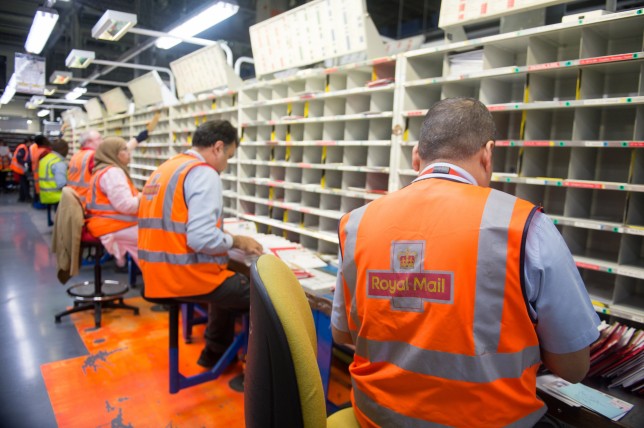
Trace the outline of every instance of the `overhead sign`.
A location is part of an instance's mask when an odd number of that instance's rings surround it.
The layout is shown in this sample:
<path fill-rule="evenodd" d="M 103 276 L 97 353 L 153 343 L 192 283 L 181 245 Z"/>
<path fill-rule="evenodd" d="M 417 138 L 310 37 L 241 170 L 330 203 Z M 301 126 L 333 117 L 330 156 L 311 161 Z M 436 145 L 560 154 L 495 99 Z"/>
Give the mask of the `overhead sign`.
<path fill-rule="evenodd" d="M 368 40 L 371 35 L 373 23 L 368 17 L 364 0 L 316 0 L 249 27 L 256 75 L 261 75 L 323 61 L 323 60 L 368 50 Z"/>
<path fill-rule="evenodd" d="M 176 82 L 176 86 L 179 97 L 182 97 L 187 94 L 196 94 L 223 87 L 230 89 L 237 89 L 241 84 L 241 80 L 227 62 L 223 50 L 217 45 L 211 45 L 203 48 L 191 53 L 172 62 L 170 64 Z"/>
<path fill-rule="evenodd" d="M 20 53 L 16 53 L 14 63 L 14 73 L 16 80 L 16 92 L 35 94 L 43 94 L 46 86 L 45 71 L 45 58 L 33 55 Z"/>
<path fill-rule="evenodd" d="M 441 2 L 441 7 L 438 27 L 443 28 L 458 25 L 465 25 L 518 12 L 523 12 L 533 9 L 542 8 L 566 2 L 570 0 L 452 0 Z"/>

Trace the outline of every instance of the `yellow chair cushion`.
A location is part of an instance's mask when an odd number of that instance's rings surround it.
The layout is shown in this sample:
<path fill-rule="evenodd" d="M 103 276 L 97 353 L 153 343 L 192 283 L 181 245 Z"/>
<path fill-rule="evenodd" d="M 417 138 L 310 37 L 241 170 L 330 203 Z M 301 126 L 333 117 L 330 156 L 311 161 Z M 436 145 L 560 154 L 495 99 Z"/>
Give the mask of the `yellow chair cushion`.
<path fill-rule="evenodd" d="M 262 255 L 257 261 L 257 271 L 284 329 L 293 360 L 295 368 L 305 428 L 312 427 L 316 428 L 326 426 L 326 404 L 320 375 L 316 357 L 317 349 L 317 344 L 312 313 L 307 299 L 299 282 L 289 267 L 278 258 L 272 255 Z"/>
<path fill-rule="evenodd" d="M 327 422 L 327 428 L 361 428 L 356 418 L 352 406 L 338 411 L 328 417 Z"/>

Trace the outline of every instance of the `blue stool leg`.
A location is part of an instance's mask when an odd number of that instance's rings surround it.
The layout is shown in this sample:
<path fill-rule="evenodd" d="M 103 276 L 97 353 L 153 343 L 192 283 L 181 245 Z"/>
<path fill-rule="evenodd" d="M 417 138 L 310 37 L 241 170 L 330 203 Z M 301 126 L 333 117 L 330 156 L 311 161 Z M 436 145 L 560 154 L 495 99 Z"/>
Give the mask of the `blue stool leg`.
<path fill-rule="evenodd" d="M 178 392 L 181 388 L 181 375 L 179 371 L 179 360 L 178 337 L 178 321 L 179 323 L 178 314 L 179 310 L 178 305 L 171 305 L 169 311 L 169 375 L 170 393 L 173 394 Z"/>

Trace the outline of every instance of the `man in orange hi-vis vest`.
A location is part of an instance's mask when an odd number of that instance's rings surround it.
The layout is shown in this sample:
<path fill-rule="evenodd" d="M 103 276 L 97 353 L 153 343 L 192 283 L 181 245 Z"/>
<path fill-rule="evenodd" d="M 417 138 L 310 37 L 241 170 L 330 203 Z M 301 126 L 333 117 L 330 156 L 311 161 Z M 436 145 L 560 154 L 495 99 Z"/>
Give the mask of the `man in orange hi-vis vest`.
<path fill-rule="evenodd" d="M 355 356 L 351 365 L 352 401 L 357 419 L 363 427 L 455 426 L 460 427 L 531 426 L 545 422 L 546 405 L 536 397 L 536 375 L 541 362 L 554 373 L 571 382 L 581 382 L 589 368 L 589 345 L 598 338 L 598 319 L 567 246 L 552 221 L 533 204 L 488 187 L 491 180 L 495 124 L 485 105 L 470 97 L 441 100 L 430 108 L 422 124 L 418 146 L 413 149 L 413 164 L 419 175 L 411 184 L 344 215 L 339 224 L 340 264 L 332 311 L 332 331 L 335 342 L 355 345 Z"/>
<path fill-rule="evenodd" d="M 195 131 L 191 149 L 166 161 L 153 172 L 143 189 L 139 209 L 139 234 L 138 238 L 139 262 L 145 286 L 145 298 L 168 298 L 179 297 L 183 300 L 209 304 L 208 322 L 205 334 L 206 344 L 197 364 L 209 368 L 213 367 L 232 342 L 234 334 L 234 314 L 230 311 L 249 310 L 249 281 L 244 275 L 228 270 L 228 249 L 237 248 L 249 254 L 262 255 L 262 246 L 252 238 L 244 236 L 233 236 L 223 231 L 223 193 L 220 173 L 224 171 L 230 158 L 234 156 L 238 144 L 237 131 L 228 121 L 215 120 L 203 124 Z"/>
<path fill-rule="evenodd" d="M 84 207 L 87 202 L 87 198 L 89 191 L 89 184 L 94 166 L 94 158 L 95 152 L 98 147 L 103 141 L 101 134 L 93 128 L 81 134 L 80 141 L 80 150 L 73 154 L 69 161 L 67 177 L 67 186 L 72 188 L 78 195 Z M 146 129 L 141 132 L 135 137 L 131 138 L 127 143 L 128 149 L 131 151 L 135 149 L 140 142 L 144 141 L 148 138 L 148 134 L 154 130 L 160 118 L 158 111 L 146 125 Z"/>
<path fill-rule="evenodd" d="M 15 150 L 13 156 L 10 168 L 14 173 L 14 177 L 19 186 L 19 193 L 18 202 L 29 202 L 31 199 L 29 192 L 29 177 L 28 179 L 29 166 L 31 161 L 29 148 L 34 142 L 32 138 L 26 138 L 23 143 L 18 145 Z"/>

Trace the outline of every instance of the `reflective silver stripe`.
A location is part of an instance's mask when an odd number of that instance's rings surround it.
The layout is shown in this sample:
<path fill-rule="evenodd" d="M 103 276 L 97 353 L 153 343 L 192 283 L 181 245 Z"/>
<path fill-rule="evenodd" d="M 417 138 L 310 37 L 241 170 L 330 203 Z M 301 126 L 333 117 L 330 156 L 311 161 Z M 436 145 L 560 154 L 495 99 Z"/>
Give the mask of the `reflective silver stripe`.
<path fill-rule="evenodd" d="M 80 176 L 78 185 L 82 187 L 89 187 L 89 182 L 85 181 L 84 178 L 84 171 L 86 171 L 88 160 L 92 152 L 88 150 L 86 154 L 83 156 L 81 164 Z"/>
<path fill-rule="evenodd" d="M 200 163 L 200 161 L 196 159 L 187 161 L 175 170 L 169 181 L 164 195 L 163 206 L 163 215 L 161 219 L 161 229 L 167 231 L 175 231 L 174 222 L 171 220 L 172 216 L 172 211 L 174 196 L 177 188 L 181 173 L 190 166 L 196 163 Z"/>
<path fill-rule="evenodd" d="M 504 378 L 520 378 L 526 369 L 540 362 L 540 352 L 538 346 L 528 347 L 516 353 L 491 353 L 475 356 L 422 349 L 408 343 L 395 341 L 378 341 L 366 339 L 361 337 L 356 344 L 356 354 L 368 360 L 372 363 L 387 362 L 395 365 L 406 371 L 457 381 L 463 381 L 481 383 L 488 383 Z"/>
<path fill-rule="evenodd" d="M 68 180 L 67 184 L 73 186 L 85 188 L 89 188 L 89 182 L 84 180 L 84 171 L 86 171 L 87 163 L 89 158 L 92 152 L 87 149 L 83 155 L 80 170 L 79 181 Z"/>
<path fill-rule="evenodd" d="M 83 182 L 72 181 L 68 181 L 67 184 L 70 185 L 74 186 L 87 188 L 89 187 L 89 183 L 83 181 Z"/>
<path fill-rule="evenodd" d="M 156 263 L 165 263 L 177 265 L 187 265 L 201 263 L 213 263 L 221 265 L 228 263 L 228 257 L 223 255 L 221 256 L 215 256 L 202 253 L 176 254 L 161 252 L 157 252 L 139 249 L 138 251 L 139 259 L 149 262 Z"/>
<path fill-rule="evenodd" d="M 544 403 L 544 405 L 534 412 L 506 426 L 506 428 L 516 428 L 531 427 L 535 425 L 547 412 L 547 408 Z"/>
<path fill-rule="evenodd" d="M 444 427 L 444 425 L 415 418 L 403 415 L 375 402 L 357 387 L 356 382 L 352 379 L 353 391 L 356 403 L 356 407 L 378 426 L 385 427 L 401 427 L 405 428 L 424 427 Z M 541 408 L 506 426 L 514 428 L 533 427 L 543 416 L 547 410 L 545 404 Z M 488 410 L 493 412 L 493 409 Z"/>
<path fill-rule="evenodd" d="M 479 235 L 476 271 L 476 285 L 475 294 L 473 335 L 475 347 L 475 354 L 479 355 L 497 352 L 501 333 L 501 320 L 505 298 L 505 289 L 508 237 L 508 231 L 516 199 L 514 196 L 492 189 L 487 199 L 482 216 Z"/>
<path fill-rule="evenodd" d="M 352 379 L 354 397 L 359 410 L 379 427 L 398 427 L 402 428 L 425 427 L 444 427 L 445 425 L 434 423 L 411 417 L 401 414 L 379 404 L 375 402 L 357 387 L 356 383 Z"/>
<path fill-rule="evenodd" d="M 90 189 L 89 194 L 90 192 L 90 197 L 88 202 L 86 206 L 86 210 L 94 209 L 99 210 L 110 211 L 114 211 L 111 205 L 102 205 L 96 203 L 96 190 L 100 185 L 99 180 L 97 177 L 95 187 Z M 102 177 L 105 170 L 103 170 L 101 174 L 101 179 Z M 82 171 L 81 174 L 82 177 Z"/>
<path fill-rule="evenodd" d="M 88 217 L 97 218 L 106 218 L 120 221 L 129 222 L 137 222 L 137 217 L 135 216 L 122 215 L 114 214 L 93 214 L 88 216 Z"/>
<path fill-rule="evenodd" d="M 139 229 L 151 229 L 162 230 L 170 232 L 181 233 L 186 233 L 186 225 L 185 223 L 170 221 L 165 221 L 165 223 L 162 219 L 150 218 L 146 218 L 142 219 L 139 219 Z"/>
<path fill-rule="evenodd" d="M 99 204 L 93 201 L 95 200 L 94 196 L 94 192 L 92 192 L 92 197 L 91 201 L 87 204 L 87 209 L 90 209 L 100 211 L 115 211 L 111 204 Z"/>
<path fill-rule="evenodd" d="M 351 296 L 350 316 L 358 330 L 361 326 L 357 311 L 356 296 L 357 274 L 357 269 L 355 261 L 355 257 L 357 237 L 358 228 L 368 205 L 365 205 L 354 210 L 348 214 L 349 218 L 346 223 L 344 232 L 346 236 L 344 246 L 344 253 L 342 259 L 342 269 L 343 275 L 348 287 Z M 353 337 L 354 344 L 357 338 Z M 355 333 L 352 329 L 351 334 L 354 335 Z"/>

